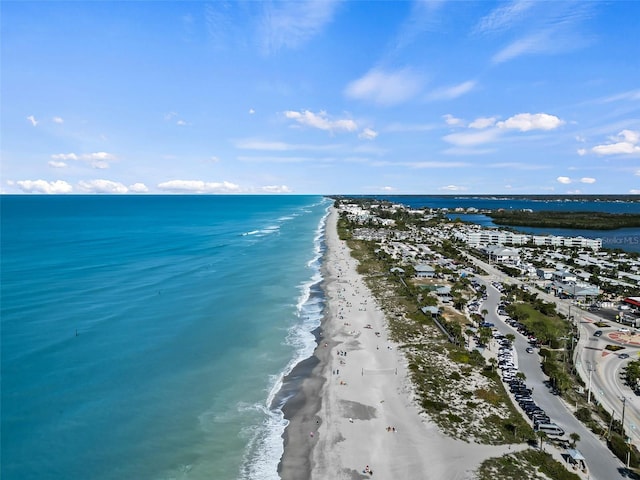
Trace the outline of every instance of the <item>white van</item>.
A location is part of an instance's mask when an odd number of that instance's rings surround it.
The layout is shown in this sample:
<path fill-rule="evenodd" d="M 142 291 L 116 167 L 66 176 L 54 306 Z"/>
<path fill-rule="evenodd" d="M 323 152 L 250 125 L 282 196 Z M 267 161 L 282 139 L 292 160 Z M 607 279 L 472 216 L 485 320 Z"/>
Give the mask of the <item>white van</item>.
<path fill-rule="evenodd" d="M 561 436 L 565 433 L 563 429 L 554 423 L 543 423 L 536 426 L 535 431 L 541 431 L 551 436 Z"/>

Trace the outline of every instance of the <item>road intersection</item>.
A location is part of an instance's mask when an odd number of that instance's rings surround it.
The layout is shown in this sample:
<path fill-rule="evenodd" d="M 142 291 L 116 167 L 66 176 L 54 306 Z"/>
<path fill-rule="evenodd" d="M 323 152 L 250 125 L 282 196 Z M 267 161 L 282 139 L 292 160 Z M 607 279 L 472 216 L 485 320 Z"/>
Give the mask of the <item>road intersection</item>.
<path fill-rule="evenodd" d="M 625 344 L 625 351 L 632 353 L 629 358 L 637 358 L 635 351 L 640 351 L 640 336 L 604 329 L 603 337 L 594 337 L 593 333 L 601 327 L 594 325 L 601 320 L 598 316 L 581 310 L 571 303 L 540 291 L 539 298 L 555 303 L 558 311 L 577 322 L 579 337 L 574 350 L 574 360 L 579 373 L 592 393 L 591 400 L 599 402 L 620 421 L 624 412 L 624 426 L 633 443 L 640 446 L 640 401 L 619 377 L 625 363 L 631 360 L 621 360 L 616 353 L 609 353 L 604 348 L 607 342 Z M 539 355 L 527 353 L 526 349 L 529 345 L 526 338 L 509 325 L 497 313 L 497 306 L 500 301 L 500 292 L 491 285 L 491 281 L 522 284 L 522 282 L 506 275 L 494 267 L 474 257 L 467 257 L 489 274 L 489 279 L 478 277 L 480 281 L 486 285 L 488 296 L 481 308 L 488 311 L 487 321 L 494 323 L 500 333 L 516 335 L 515 346 L 518 368 L 525 375 L 527 386 L 533 390 L 532 395 L 535 402 L 568 434 L 574 432 L 580 435 L 578 447 L 586 458 L 590 478 L 604 480 L 624 478 L 624 464 L 612 454 L 601 437 L 596 435 L 574 416 L 575 409 L 565 403 L 559 396 L 553 395 L 545 383 L 547 379 L 541 368 Z"/>

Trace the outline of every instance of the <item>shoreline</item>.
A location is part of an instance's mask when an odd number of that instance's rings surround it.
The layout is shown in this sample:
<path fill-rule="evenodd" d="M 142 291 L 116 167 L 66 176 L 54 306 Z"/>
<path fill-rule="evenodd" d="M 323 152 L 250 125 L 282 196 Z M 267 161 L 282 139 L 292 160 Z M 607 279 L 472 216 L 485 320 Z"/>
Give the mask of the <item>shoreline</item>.
<path fill-rule="evenodd" d="M 375 472 L 377 478 L 472 478 L 472 473 L 485 459 L 521 449 L 506 445 L 494 446 L 469 443 L 447 437 L 421 412 L 414 398 L 405 357 L 387 337 L 386 319 L 357 270 L 357 264 L 345 243 L 337 237 L 337 210 L 332 206 L 325 227 L 325 250 L 321 269 L 323 274 L 322 286 L 326 302 L 320 328 L 316 340 L 320 340 L 312 356 L 294 367 L 287 380 L 295 382 L 300 379 L 299 390 L 281 407 L 289 423 L 283 435 L 284 451 L 278 466 L 278 473 L 283 480 L 338 478 L 354 479 L 369 478 Z"/>

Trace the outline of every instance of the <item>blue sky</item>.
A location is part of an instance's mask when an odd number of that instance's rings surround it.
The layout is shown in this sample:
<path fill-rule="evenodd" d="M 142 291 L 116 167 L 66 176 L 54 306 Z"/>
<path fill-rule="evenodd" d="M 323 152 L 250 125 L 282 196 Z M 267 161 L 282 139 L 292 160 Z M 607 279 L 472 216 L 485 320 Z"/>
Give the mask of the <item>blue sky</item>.
<path fill-rule="evenodd" d="M 435 1 L 335 1 L 291 2 L 1 2 L 1 192 L 6 193 L 285 193 L 308 194 L 548 194 L 583 193 L 640 194 L 640 2 L 532 1 L 497 2 Z"/>

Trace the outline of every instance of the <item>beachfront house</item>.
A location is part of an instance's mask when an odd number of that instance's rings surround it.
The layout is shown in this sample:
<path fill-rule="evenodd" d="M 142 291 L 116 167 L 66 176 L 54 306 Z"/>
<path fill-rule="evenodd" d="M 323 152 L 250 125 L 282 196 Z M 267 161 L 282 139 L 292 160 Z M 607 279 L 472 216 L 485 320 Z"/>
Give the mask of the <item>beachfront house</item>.
<path fill-rule="evenodd" d="M 552 280 L 553 278 L 553 274 L 555 270 L 551 268 L 546 268 L 542 267 L 537 269 L 536 272 L 539 278 L 543 280 Z"/>
<path fill-rule="evenodd" d="M 436 288 L 435 292 L 438 297 L 443 303 L 447 303 L 451 302 L 452 299 L 451 294 L 451 288 L 452 287 L 444 285 L 446 286 L 440 286 Z"/>
<path fill-rule="evenodd" d="M 518 250 L 514 248 L 504 247 L 496 245 L 491 245 L 480 249 L 487 257 L 489 261 L 502 264 L 513 265 L 520 263 L 520 258 Z"/>
<path fill-rule="evenodd" d="M 435 275 L 435 271 L 434 267 L 424 264 L 420 264 L 422 265 L 417 265 L 414 267 L 416 274 L 416 278 L 433 278 Z"/>
<path fill-rule="evenodd" d="M 553 273 L 552 276 L 554 282 L 567 283 L 574 282 L 578 281 L 576 275 L 572 273 L 565 270 L 558 270 Z"/>

